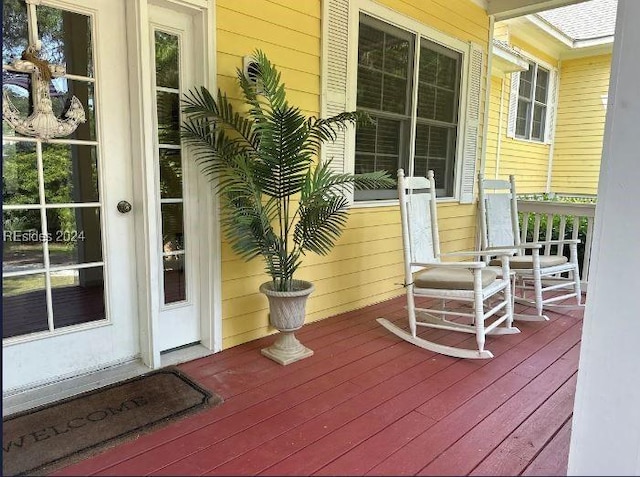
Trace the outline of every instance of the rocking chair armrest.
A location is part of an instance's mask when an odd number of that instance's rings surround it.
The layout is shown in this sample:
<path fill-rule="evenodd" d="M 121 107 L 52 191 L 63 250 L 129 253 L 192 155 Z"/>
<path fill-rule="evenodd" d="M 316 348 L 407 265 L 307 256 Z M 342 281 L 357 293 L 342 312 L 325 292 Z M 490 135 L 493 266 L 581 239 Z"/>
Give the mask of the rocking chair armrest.
<path fill-rule="evenodd" d="M 482 250 L 474 251 L 463 251 L 444 253 L 440 254 L 440 257 L 459 256 L 501 256 L 505 255 L 508 256 L 512 256 L 517 252 L 516 248 L 495 248 L 495 249 L 480 251 Z"/>
<path fill-rule="evenodd" d="M 557 239 L 555 240 L 542 241 L 534 242 L 527 242 L 530 243 L 536 243 L 541 245 L 566 244 L 580 244 L 582 240 L 578 239 Z"/>
<path fill-rule="evenodd" d="M 424 263 L 415 262 L 411 263 L 411 266 L 418 266 L 428 268 L 438 268 L 467 269 L 479 269 L 487 267 L 485 262 L 477 262 L 465 261 L 463 262 L 446 262 Z"/>
<path fill-rule="evenodd" d="M 533 249 L 541 249 L 543 244 L 536 242 L 526 242 L 519 245 L 515 245 L 504 247 L 489 247 L 485 250 L 488 252 L 498 251 L 504 250 L 508 250 L 512 249 L 516 251 L 520 250 Z"/>

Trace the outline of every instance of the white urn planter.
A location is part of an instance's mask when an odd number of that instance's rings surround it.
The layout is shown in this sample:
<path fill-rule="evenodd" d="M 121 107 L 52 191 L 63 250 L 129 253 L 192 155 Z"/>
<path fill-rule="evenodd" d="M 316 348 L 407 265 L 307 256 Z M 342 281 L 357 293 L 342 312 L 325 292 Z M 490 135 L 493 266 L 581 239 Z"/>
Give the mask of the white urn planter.
<path fill-rule="evenodd" d="M 274 290 L 272 281 L 263 283 L 260 287 L 260 291 L 266 295 L 269 301 L 269 317 L 271 325 L 280 331 L 274 344 L 260 351 L 263 355 L 283 365 L 287 365 L 313 355 L 313 351 L 302 345 L 295 336 L 294 332 L 303 326 L 305 319 L 307 297 L 316 289 L 312 283 L 301 280 L 292 280 L 292 291 L 280 291 Z"/>

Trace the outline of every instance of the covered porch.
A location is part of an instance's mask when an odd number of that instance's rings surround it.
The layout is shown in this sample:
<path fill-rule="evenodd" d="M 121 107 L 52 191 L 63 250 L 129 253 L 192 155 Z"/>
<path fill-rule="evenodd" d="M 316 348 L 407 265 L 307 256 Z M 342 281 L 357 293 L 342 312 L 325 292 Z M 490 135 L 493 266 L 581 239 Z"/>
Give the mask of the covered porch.
<path fill-rule="evenodd" d="M 284 367 L 260 356 L 260 348 L 272 343 L 273 337 L 267 337 L 180 365 L 182 370 L 203 386 L 223 396 L 224 404 L 177 421 L 77 464 L 57 471 L 54 475 L 259 475 L 566 475 L 571 425 L 582 325 L 583 309 L 548 313 L 550 322 L 517 322 L 522 333 L 488 338 L 487 346 L 496 356 L 490 360 L 462 360 L 432 353 L 397 339 L 374 320 L 382 315 L 406 327 L 405 296 L 306 325 L 297 335 L 315 353 L 313 357 Z M 474 335 L 429 329 L 423 333 L 450 345 L 473 345 Z"/>

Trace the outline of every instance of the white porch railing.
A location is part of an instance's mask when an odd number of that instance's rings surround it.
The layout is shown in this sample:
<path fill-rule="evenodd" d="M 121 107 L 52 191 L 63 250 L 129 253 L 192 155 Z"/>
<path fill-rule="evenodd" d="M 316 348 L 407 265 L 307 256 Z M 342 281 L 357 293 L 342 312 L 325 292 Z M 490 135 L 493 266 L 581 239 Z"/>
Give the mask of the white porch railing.
<path fill-rule="evenodd" d="M 593 226 L 595 214 L 595 203 L 575 203 L 554 201 L 521 200 L 517 201 L 520 218 L 521 240 L 524 242 L 529 234 L 529 242 L 533 237 L 537 237 L 539 241 L 550 240 L 556 240 L 560 238 L 580 239 L 579 254 L 583 257 L 578 257 L 580 261 L 581 279 L 583 290 L 587 290 L 590 256 L 593 234 Z M 563 248 L 555 245 L 546 245 L 541 252 L 545 255 L 563 255 Z M 557 226 L 544 227 L 543 217 L 546 217 L 546 224 L 554 224 L 554 218 L 559 217 Z M 586 233 L 579 234 L 580 224 L 586 221 Z M 530 230 L 530 222 L 533 216 L 533 230 Z M 542 222 L 543 226 L 543 236 L 540 236 Z"/>

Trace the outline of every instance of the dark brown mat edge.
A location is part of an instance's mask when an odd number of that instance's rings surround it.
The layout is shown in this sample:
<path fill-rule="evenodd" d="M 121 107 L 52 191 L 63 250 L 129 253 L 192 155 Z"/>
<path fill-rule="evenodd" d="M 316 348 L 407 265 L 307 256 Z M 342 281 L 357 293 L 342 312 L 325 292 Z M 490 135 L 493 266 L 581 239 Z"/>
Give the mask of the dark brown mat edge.
<path fill-rule="evenodd" d="M 96 393 L 120 386 L 128 383 L 137 381 L 156 374 L 174 374 L 203 395 L 202 401 L 171 415 L 119 434 L 101 442 L 79 449 L 72 453 L 41 465 L 24 471 L 15 476 L 32 475 L 43 470 L 52 471 L 73 463 L 74 456 L 90 457 L 94 452 L 104 446 L 105 450 L 115 445 L 126 442 L 127 438 L 131 437 L 140 431 L 146 431 L 158 426 L 165 422 L 191 413 L 203 406 L 215 406 L 220 404 L 224 401 L 219 395 L 204 388 L 194 381 L 175 366 L 169 366 L 121 381 L 116 382 L 53 402 L 3 417 L 2 423 L 58 405 L 74 401 Z"/>

